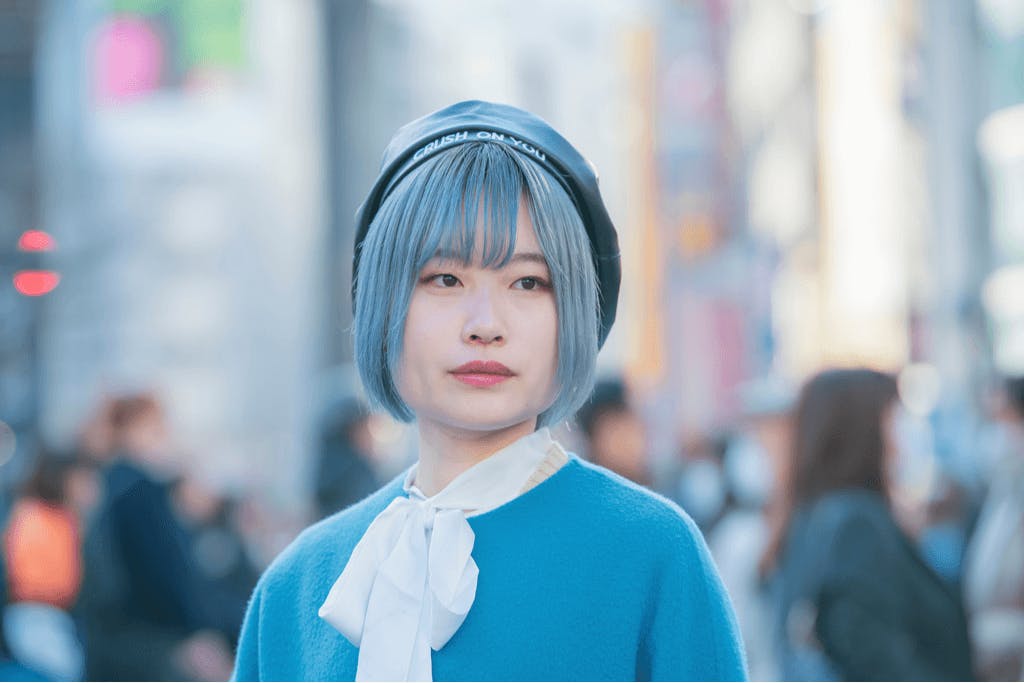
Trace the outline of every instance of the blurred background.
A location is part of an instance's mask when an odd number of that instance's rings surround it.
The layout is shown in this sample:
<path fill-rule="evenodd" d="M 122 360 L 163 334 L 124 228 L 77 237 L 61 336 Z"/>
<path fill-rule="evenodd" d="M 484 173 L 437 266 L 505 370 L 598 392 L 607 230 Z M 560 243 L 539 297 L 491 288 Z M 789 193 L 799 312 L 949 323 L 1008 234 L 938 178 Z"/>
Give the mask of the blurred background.
<path fill-rule="evenodd" d="M 0 4 L 0 524 L 6 521 L 48 457 L 79 468 L 57 478 L 80 532 L 100 513 L 110 488 L 111 452 L 152 450 L 147 469 L 187 534 L 190 552 L 226 575 L 223 537 L 199 542 L 198 520 L 219 519 L 250 571 L 237 580 L 237 593 L 305 525 L 363 495 L 414 458 L 410 428 L 360 411 L 361 391 L 352 365 L 350 283 L 354 213 L 375 176 L 382 150 L 398 125 L 458 100 L 476 98 L 513 103 L 547 119 L 594 162 L 621 241 L 624 275 L 619 317 L 598 362 L 602 382 L 591 408 L 561 435 L 578 451 L 676 499 L 712 538 L 718 521 L 743 494 L 761 508 L 772 495 L 770 452 L 787 449 L 784 425 L 802 381 L 826 366 L 869 366 L 898 377 L 901 484 L 908 502 L 924 515 L 964 499 L 951 551 L 934 551 L 936 569 L 956 578 L 972 510 L 983 500 L 1002 439 L 1002 378 L 1024 373 L 1024 4 L 1017 0 L 492 0 L 470 3 L 447 0 L 3 0 Z M 190 642 L 190 660 L 218 676 L 218 643 L 232 641 L 230 624 L 214 639 Z M 759 539 L 727 545 L 737 554 L 758 554 Z M 723 574 L 746 560 L 717 552 Z M 603 399 L 619 421 L 599 425 Z"/>

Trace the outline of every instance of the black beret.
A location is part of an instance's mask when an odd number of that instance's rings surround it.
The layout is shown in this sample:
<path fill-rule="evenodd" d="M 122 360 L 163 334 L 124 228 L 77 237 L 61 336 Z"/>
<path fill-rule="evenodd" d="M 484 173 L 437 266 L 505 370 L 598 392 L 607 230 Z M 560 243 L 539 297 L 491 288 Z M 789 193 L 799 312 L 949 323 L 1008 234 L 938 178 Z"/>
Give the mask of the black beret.
<path fill-rule="evenodd" d="M 559 181 L 575 204 L 589 237 L 599 284 L 600 320 L 599 344 L 603 345 L 615 318 L 621 275 L 620 256 L 616 231 L 601 198 L 596 170 L 570 143 L 541 118 L 513 106 L 474 100 L 460 102 L 417 119 L 400 128 L 385 150 L 380 172 L 363 204 L 358 208 L 352 275 L 353 297 L 362 243 L 373 219 L 389 192 L 409 171 L 434 154 L 457 144 L 474 141 L 492 141 L 507 144 L 544 168 Z"/>

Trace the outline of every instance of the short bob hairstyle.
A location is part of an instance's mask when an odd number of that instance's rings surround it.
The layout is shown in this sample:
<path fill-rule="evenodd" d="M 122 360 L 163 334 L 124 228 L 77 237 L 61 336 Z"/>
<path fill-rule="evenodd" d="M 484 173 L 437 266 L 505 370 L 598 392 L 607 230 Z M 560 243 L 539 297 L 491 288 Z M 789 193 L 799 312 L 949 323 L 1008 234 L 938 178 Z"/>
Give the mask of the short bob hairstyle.
<path fill-rule="evenodd" d="M 559 389 L 553 404 L 538 417 L 538 427 L 557 423 L 571 416 L 586 400 L 593 385 L 599 333 L 598 285 L 589 239 L 575 205 L 560 184 L 543 168 L 504 144 L 484 141 L 463 144 L 435 155 L 405 176 L 384 200 L 361 244 L 360 265 L 355 276 L 354 348 L 356 365 L 372 406 L 382 408 L 401 421 L 410 422 L 415 416 L 399 394 L 393 377 L 400 360 L 407 311 L 420 270 L 439 253 L 468 265 L 476 255 L 483 267 L 501 268 L 511 260 L 516 242 L 516 224 L 521 200 L 525 199 L 536 235 L 551 275 L 558 319 L 556 384 Z M 477 248 L 478 230 L 484 242 Z"/>

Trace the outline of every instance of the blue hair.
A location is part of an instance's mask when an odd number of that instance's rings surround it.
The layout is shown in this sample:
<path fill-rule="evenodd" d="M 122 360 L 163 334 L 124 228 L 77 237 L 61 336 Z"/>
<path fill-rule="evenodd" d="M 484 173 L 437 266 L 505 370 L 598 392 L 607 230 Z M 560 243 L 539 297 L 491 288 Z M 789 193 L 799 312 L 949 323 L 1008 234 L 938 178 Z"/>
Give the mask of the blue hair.
<path fill-rule="evenodd" d="M 406 316 L 419 272 L 438 253 L 470 265 L 476 250 L 484 267 L 502 268 L 513 256 L 516 240 L 516 223 L 521 199 L 525 197 L 539 245 L 547 261 L 552 280 L 558 318 L 556 383 L 559 389 L 553 404 L 538 417 L 538 427 L 557 423 L 573 415 L 588 397 L 593 385 L 599 334 L 598 284 L 589 240 L 577 209 L 563 187 L 543 168 L 503 144 L 476 140 L 453 147 L 430 158 L 403 178 L 382 203 L 363 242 L 355 285 L 354 344 L 356 365 L 371 405 L 407 423 L 415 417 L 399 394 L 393 378 L 400 360 Z M 477 250 L 478 229 L 483 241 Z"/>

